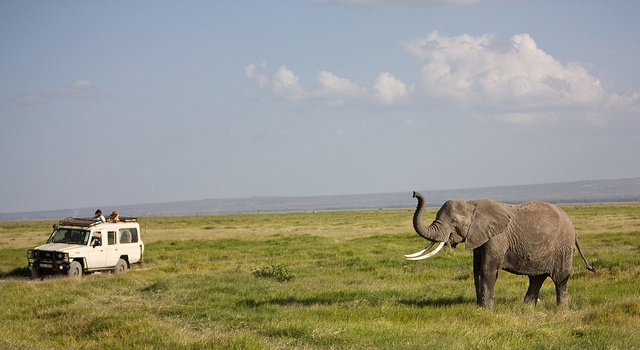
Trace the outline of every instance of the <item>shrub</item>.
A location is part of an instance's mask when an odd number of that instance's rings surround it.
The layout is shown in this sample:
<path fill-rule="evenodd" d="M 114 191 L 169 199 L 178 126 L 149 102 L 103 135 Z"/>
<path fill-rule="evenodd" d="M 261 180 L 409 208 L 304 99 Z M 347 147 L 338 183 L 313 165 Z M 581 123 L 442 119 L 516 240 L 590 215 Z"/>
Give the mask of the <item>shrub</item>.
<path fill-rule="evenodd" d="M 288 267 L 282 264 L 271 264 L 269 265 L 263 265 L 253 270 L 252 273 L 255 277 L 273 278 L 281 282 L 287 281 L 293 278 L 294 274 L 290 271 Z"/>

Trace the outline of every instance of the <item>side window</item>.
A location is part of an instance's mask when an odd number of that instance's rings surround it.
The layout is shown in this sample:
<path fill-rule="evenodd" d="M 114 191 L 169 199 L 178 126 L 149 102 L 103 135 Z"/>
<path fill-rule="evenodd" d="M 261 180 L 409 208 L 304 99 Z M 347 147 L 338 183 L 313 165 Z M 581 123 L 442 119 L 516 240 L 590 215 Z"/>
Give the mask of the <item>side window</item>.
<path fill-rule="evenodd" d="M 101 246 L 102 246 L 102 235 L 100 231 L 96 231 L 92 233 L 91 242 L 90 242 L 92 247 Z"/>
<path fill-rule="evenodd" d="M 115 243 L 115 231 L 108 231 L 108 245 L 114 245 Z"/>
<path fill-rule="evenodd" d="M 120 242 L 121 244 L 126 243 L 137 243 L 138 241 L 138 233 L 137 228 L 124 228 L 119 230 L 120 236 Z"/>
<path fill-rule="evenodd" d="M 130 228 L 131 236 L 131 243 L 137 243 L 138 241 L 138 232 L 137 228 L 132 228 L 131 230 Z"/>

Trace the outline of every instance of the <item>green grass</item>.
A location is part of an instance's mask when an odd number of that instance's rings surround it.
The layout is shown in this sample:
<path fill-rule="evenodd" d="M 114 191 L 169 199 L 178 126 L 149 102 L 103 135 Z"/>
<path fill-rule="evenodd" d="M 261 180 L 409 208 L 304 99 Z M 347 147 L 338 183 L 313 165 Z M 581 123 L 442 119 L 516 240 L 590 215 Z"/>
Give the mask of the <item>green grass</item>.
<path fill-rule="evenodd" d="M 569 283 L 569 309 L 556 308 L 554 284 L 548 279 L 542 287 L 538 308 L 521 304 L 529 280 L 502 271 L 497 283 L 494 312 L 476 307 L 471 264 L 472 254 L 461 245 L 456 250 L 446 247 L 436 257 L 421 261 L 407 261 L 402 255 L 422 249 L 426 243 L 411 228 L 412 209 L 302 213 L 247 214 L 140 218 L 146 249 L 145 261 L 123 275 L 95 274 L 76 280 L 56 277 L 33 282 L 26 266 L 26 250 L 47 240 L 52 222 L 0 222 L 0 333 L 0 349 L 361 349 L 365 348 L 382 349 L 640 349 L 640 204 L 563 206 L 575 224 L 583 251 L 598 273 L 587 272 L 577 253 L 574 257 L 573 274 Z M 428 221 L 435 216 L 436 208 L 424 214 Z"/>

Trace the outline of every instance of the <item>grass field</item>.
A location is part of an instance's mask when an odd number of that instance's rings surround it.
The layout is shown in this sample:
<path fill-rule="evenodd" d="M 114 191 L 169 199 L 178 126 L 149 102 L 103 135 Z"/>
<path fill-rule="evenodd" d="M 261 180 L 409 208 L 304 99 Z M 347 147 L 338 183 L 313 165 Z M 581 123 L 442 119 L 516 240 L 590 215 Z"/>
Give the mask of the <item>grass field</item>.
<path fill-rule="evenodd" d="M 77 279 L 57 278 L 30 281 L 25 250 L 43 243 L 50 233 L 52 221 L 0 222 L 0 349 L 431 349 L 640 349 L 640 204 L 563 205 L 574 223 L 586 257 L 598 272 L 588 272 L 576 252 L 569 287 L 569 309 L 556 308 L 554 284 L 548 279 L 543 286 L 538 307 L 524 306 L 522 301 L 529 279 L 503 272 L 498 279 L 493 313 L 476 307 L 471 265 L 472 253 L 460 245 L 456 250 L 446 247 L 434 258 L 412 263 L 402 256 L 422 249 L 426 243 L 413 230 L 411 223 L 413 209 L 300 213 L 279 213 L 140 218 L 141 227 L 147 227 L 145 260 L 124 275 L 96 274 Z M 435 217 L 436 208 L 424 214 L 427 221 Z"/>

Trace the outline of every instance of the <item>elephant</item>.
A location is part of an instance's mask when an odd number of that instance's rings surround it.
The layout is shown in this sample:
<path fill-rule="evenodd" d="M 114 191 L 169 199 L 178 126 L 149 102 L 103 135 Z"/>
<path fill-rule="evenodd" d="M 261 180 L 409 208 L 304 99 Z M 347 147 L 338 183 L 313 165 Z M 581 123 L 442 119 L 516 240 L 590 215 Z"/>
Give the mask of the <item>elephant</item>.
<path fill-rule="evenodd" d="M 413 226 L 418 235 L 432 242 L 423 251 L 405 256 L 410 260 L 419 260 L 434 256 L 447 241 L 454 248 L 459 243 L 464 242 L 466 249 L 473 250 L 473 272 L 478 305 L 492 311 L 494 302 L 494 290 L 499 271 L 503 270 L 519 275 L 527 275 L 529 279 L 529 286 L 524 298 L 524 304 L 537 305 L 540 288 L 546 278 L 550 277 L 555 284 L 557 306 L 568 307 L 568 297 L 567 284 L 571 271 L 574 250 L 577 249 L 588 270 L 595 272 L 594 268 L 588 263 L 580 248 L 574 227 L 566 213 L 556 205 L 538 201 L 531 201 L 516 205 L 501 203 L 488 199 L 468 201 L 456 200 L 449 200 L 440 208 L 433 223 L 427 226 L 422 221 L 425 205 L 424 197 L 415 191 L 412 196 L 419 201 L 413 217 Z M 439 243 L 436 249 L 430 253 L 424 255 L 435 243 Z"/>

